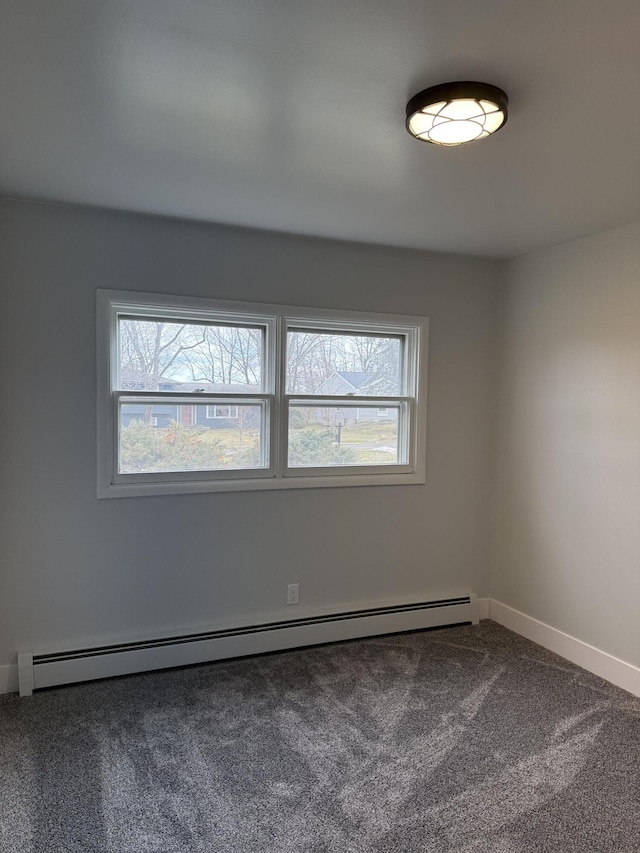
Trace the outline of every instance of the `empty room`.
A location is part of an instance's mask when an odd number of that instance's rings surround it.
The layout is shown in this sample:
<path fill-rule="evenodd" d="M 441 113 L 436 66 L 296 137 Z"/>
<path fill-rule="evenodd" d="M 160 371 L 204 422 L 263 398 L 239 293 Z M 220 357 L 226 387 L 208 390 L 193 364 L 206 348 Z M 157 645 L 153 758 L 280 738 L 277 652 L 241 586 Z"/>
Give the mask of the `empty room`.
<path fill-rule="evenodd" d="M 20 853 L 638 853 L 640 846 L 640 7 L 636 0 L 325 0 L 0 0 L 0 852 Z"/>

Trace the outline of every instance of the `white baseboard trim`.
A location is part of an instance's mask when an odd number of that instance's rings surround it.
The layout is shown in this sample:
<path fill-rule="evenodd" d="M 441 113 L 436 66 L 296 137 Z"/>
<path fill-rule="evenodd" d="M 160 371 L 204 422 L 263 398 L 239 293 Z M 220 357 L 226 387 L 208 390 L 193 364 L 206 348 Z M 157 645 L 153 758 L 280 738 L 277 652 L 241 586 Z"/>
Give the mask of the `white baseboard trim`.
<path fill-rule="evenodd" d="M 491 619 L 501 625 L 559 655 L 636 696 L 640 697 L 640 668 L 617 658 L 494 599 L 488 598 L 476 598 L 478 616 L 480 620 Z M 0 670 L 0 695 L 18 691 L 18 665 L 1 665 Z"/>
<path fill-rule="evenodd" d="M 501 625 L 559 655 L 571 662 L 640 698 L 640 669 L 589 644 L 493 599 L 489 599 L 489 618 Z"/>
<path fill-rule="evenodd" d="M 488 620 L 490 617 L 490 608 L 491 598 L 477 598 L 477 609 L 478 617 L 480 621 L 484 620 Z"/>
<path fill-rule="evenodd" d="M 19 691 L 18 690 L 18 669 L 17 665 L 9 665 L 0 665 L 0 695 Z"/>

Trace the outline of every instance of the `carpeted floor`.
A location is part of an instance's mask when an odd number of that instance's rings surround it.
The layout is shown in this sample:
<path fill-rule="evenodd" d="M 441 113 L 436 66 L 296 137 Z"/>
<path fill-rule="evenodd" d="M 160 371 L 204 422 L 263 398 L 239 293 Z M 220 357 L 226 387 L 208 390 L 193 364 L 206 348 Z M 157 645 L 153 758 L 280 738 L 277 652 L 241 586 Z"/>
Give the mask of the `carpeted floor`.
<path fill-rule="evenodd" d="M 370 853 L 548 853 L 637 853 L 640 849 L 640 701 L 489 621 L 476 626 L 400 635 L 44 691 L 30 699 L 0 698 L 0 850 L 4 853 L 285 853 Z"/>

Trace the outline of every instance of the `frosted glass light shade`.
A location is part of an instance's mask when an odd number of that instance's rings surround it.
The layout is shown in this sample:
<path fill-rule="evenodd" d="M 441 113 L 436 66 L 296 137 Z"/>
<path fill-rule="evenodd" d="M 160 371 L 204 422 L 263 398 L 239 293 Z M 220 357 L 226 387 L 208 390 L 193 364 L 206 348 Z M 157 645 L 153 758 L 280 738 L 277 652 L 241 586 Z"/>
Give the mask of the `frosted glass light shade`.
<path fill-rule="evenodd" d="M 504 91 L 489 84 L 470 82 L 455 82 L 432 87 L 419 93 L 408 102 L 406 112 L 406 126 L 408 131 L 419 140 L 445 146 L 455 146 L 486 137 L 497 131 L 507 122 L 508 98 Z"/>

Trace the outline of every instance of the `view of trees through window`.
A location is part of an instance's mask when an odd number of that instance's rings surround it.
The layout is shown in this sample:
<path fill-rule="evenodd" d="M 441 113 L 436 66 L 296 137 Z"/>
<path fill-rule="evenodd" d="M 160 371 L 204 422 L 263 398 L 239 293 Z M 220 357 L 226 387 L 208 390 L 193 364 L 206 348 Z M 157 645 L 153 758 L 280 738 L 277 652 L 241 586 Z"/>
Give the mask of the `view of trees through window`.
<path fill-rule="evenodd" d="M 162 383 L 199 382 L 221 385 L 240 385 L 258 389 L 262 384 L 263 329 L 231 326 L 167 322 L 143 319 L 121 318 L 119 327 L 120 389 L 125 390 L 161 390 Z"/>
<path fill-rule="evenodd" d="M 119 390 L 133 394 L 138 391 L 170 392 L 182 395 L 180 400 L 168 398 L 163 403 L 128 400 L 120 405 L 119 472 L 134 473 L 255 468 L 265 464 L 261 456 L 261 436 L 266 427 L 260 405 L 242 405 L 242 399 L 205 405 L 196 401 L 197 393 L 259 394 L 265 391 L 265 332 L 263 328 L 219 323 L 181 322 L 122 315 L 119 320 Z M 352 398 L 401 396 L 403 343 L 402 337 L 305 329 L 291 329 L 287 334 L 286 391 L 289 395 L 345 396 L 345 406 L 298 405 L 290 407 L 288 461 L 291 467 L 396 464 L 398 460 L 398 406 L 356 404 Z M 194 396 L 193 404 L 183 399 Z"/>
<path fill-rule="evenodd" d="M 324 332 L 292 330 L 287 335 L 287 393 L 292 394 L 335 394 L 380 396 L 400 394 L 400 372 L 401 338 L 356 334 L 341 334 Z"/>

